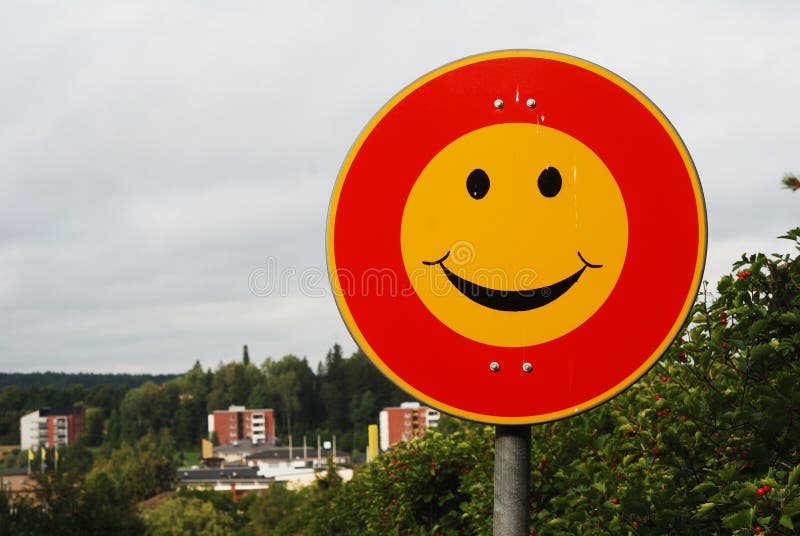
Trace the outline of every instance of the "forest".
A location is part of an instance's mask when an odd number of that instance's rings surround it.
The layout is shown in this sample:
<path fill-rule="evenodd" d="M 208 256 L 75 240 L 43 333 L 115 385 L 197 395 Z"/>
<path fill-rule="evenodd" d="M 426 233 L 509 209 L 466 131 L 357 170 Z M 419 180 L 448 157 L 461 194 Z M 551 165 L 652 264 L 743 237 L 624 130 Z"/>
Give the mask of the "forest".
<path fill-rule="evenodd" d="M 218 365 L 216 370 L 203 370 L 199 362 L 181 376 L 143 377 L 132 375 L 107 375 L 104 382 L 88 386 L 77 383 L 90 375 L 41 375 L 60 380 L 60 384 L 41 385 L 39 375 L 14 375 L 24 382 L 7 385 L 0 390 L 0 445 L 19 445 L 19 417 L 38 408 L 82 405 L 87 408 L 87 433 L 85 439 L 87 447 L 117 447 L 124 443 L 132 444 L 148 434 L 168 430 L 178 450 L 199 450 L 200 439 L 208 437 L 207 415 L 217 409 L 225 409 L 232 404 L 275 409 L 276 435 L 285 442 L 289 435 L 337 435 L 340 446 L 355 455 L 364 453 L 367 440 L 366 426 L 377 421 L 378 414 L 383 407 L 396 405 L 409 398 L 381 374 L 360 350 L 345 358 L 339 345 L 334 345 L 314 372 L 306 359 L 288 355 L 278 360 L 267 358 L 258 366 L 251 362 L 246 345 L 242 353 L 242 360 Z M 6 467 L 13 463 L 22 467 L 24 452 L 17 461 L 5 460 Z"/>

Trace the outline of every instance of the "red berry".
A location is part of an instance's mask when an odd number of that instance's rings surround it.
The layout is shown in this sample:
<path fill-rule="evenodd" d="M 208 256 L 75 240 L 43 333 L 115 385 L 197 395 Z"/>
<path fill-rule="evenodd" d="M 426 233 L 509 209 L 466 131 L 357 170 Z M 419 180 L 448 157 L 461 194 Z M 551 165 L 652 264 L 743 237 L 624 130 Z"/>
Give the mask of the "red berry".
<path fill-rule="evenodd" d="M 638 522 L 634 520 L 633 522 L 632 520 L 632 524 L 635 528 L 635 526 L 638 526 Z"/>
<path fill-rule="evenodd" d="M 728 349 L 729 347 L 727 343 L 722 343 L 722 348 L 724 349 Z"/>
<path fill-rule="evenodd" d="M 762 529 L 761 526 L 757 525 L 756 525 L 754 530 L 755 530 L 756 533 L 761 533 Z"/>
<path fill-rule="evenodd" d="M 611 500 L 612 504 L 618 504 L 619 502 L 620 501 L 616 498 L 612 498 Z"/>
<path fill-rule="evenodd" d="M 659 400 L 661 398 L 660 395 L 656 394 L 655 396 L 655 400 Z"/>
<path fill-rule="evenodd" d="M 771 487 L 769 485 L 766 485 L 762 486 L 762 490 L 763 488 L 765 492 L 767 492 L 771 491 Z"/>
<path fill-rule="evenodd" d="M 662 382 L 667 382 L 668 380 L 668 376 L 665 375 L 661 377 Z"/>
<path fill-rule="evenodd" d="M 689 418 L 685 415 L 681 417 L 683 421 L 687 421 L 688 419 Z"/>
<path fill-rule="evenodd" d="M 763 496 L 765 494 L 765 490 L 763 488 L 759 488 L 757 489 L 757 493 L 759 496 Z"/>
<path fill-rule="evenodd" d="M 720 321 L 723 325 L 727 324 L 727 320 L 724 316 Z"/>
<path fill-rule="evenodd" d="M 547 456 L 543 456 L 542 461 L 541 459 L 542 463 L 546 463 L 548 461 L 548 457 Z"/>
<path fill-rule="evenodd" d="M 664 408 L 666 409 L 663 410 L 663 415 L 665 415 L 665 416 L 669 414 L 669 409 Z"/>
<path fill-rule="evenodd" d="M 662 412 L 660 410 L 658 413 L 657 411 L 657 416 L 660 417 L 662 416 Z"/>

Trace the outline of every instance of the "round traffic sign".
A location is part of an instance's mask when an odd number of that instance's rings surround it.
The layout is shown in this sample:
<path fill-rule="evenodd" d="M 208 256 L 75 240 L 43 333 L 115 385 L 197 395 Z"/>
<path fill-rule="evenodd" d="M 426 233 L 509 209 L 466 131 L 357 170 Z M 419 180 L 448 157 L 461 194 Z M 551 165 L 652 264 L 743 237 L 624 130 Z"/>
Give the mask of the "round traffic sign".
<path fill-rule="evenodd" d="M 620 77 L 585 60 L 550 52 L 515 50 L 483 54 L 458 61 L 427 74 L 401 91 L 378 112 L 355 142 L 340 171 L 330 205 L 327 234 L 329 270 L 337 305 L 356 342 L 385 374 L 417 398 L 444 411 L 475 420 L 496 423 L 534 423 L 570 416 L 610 399 L 639 378 L 657 360 L 682 327 L 696 296 L 705 260 L 706 226 L 702 190 L 688 152 L 666 117 L 641 92 Z"/>

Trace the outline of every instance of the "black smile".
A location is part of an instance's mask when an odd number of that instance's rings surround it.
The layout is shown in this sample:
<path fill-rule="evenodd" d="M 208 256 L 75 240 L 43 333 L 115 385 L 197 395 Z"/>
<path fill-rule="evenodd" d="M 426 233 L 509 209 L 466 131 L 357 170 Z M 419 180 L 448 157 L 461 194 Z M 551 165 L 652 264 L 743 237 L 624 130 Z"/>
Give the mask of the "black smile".
<path fill-rule="evenodd" d="M 444 266 L 444 261 L 450 256 L 449 252 L 436 261 L 421 261 L 427 266 L 439 265 L 450 282 L 466 297 L 479 304 L 492 309 L 503 311 L 526 311 L 538 308 L 548 304 L 560 297 L 575 284 L 587 268 L 601 268 L 602 265 L 592 264 L 585 260 L 579 251 L 577 255 L 584 264 L 577 272 L 554 284 L 539 288 L 522 290 L 498 290 L 485 287 L 459 277 Z"/>

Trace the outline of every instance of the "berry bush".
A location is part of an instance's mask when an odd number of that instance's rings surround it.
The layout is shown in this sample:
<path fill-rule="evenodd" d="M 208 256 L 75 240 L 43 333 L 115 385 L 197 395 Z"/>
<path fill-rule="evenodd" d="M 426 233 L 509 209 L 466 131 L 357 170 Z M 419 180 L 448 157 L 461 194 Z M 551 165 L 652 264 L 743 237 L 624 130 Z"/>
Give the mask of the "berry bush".
<path fill-rule="evenodd" d="M 713 290 L 704 285 L 687 327 L 656 366 L 637 383 L 608 403 L 575 418 L 532 427 L 531 532 L 538 535 L 611 534 L 795 534 L 800 527 L 800 256 L 756 254 L 742 257 Z M 491 534 L 493 490 L 493 427 L 451 420 L 446 427 L 419 440 L 406 443 L 363 467 L 318 509 L 309 513 L 309 534 L 440 535 Z M 800 227 L 784 235 L 800 249 Z"/>

